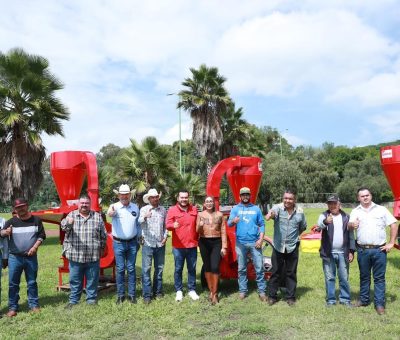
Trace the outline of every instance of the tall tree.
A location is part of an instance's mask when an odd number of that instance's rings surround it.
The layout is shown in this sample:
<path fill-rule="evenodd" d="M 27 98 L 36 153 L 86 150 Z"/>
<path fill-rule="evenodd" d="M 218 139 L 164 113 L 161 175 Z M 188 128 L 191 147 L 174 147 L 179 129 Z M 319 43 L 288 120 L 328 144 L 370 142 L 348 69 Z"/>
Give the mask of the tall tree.
<path fill-rule="evenodd" d="M 219 149 L 223 141 L 223 137 L 221 117 L 221 113 L 225 111 L 231 100 L 224 85 L 226 78 L 220 75 L 217 67 L 208 67 L 202 63 L 198 70 L 191 68 L 192 78 L 186 78 L 181 84 L 186 88 L 179 92 L 180 101 L 178 103 L 177 107 L 182 108 L 189 113 L 193 121 L 193 132 L 192 134 L 193 140 L 200 155 L 206 157 L 208 165 L 208 170 L 211 170 L 211 166 L 215 158 L 219 153 Z"/>
<path fill-rule="evenodd" d="M 42 180 L 41 166 L 45 157 L 45 148 L 42 142 L 41 134 L 45 133 L 49 135 L 63 135 L 62 120 L 69 120 L 69 113 L 67 109 L 55 95 L 55 92 L 63 88 L 62 84 L 49 70 L 49 63 L 47 59 L 37 55 L 30 55 L 21 49 L 17 48 L 11 50 L 6 54 L 0 53 L 0 183 L 0 200 L 7 201 L 18 196 L 24 196 L 29 199 L 33 197 Z"/>

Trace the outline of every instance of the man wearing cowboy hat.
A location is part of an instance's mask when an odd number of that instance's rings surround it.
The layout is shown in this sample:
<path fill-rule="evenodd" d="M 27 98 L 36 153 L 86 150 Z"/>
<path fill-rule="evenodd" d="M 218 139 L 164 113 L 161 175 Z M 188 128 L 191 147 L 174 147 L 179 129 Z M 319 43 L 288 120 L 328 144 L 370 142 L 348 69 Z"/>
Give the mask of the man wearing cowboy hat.
<path fill-rule="evenodd" d="M 139 209 L 137 205 L 131 202 L 131 192 L 128 184 L 122 184 L 117 192 L 119 200 L 117 203 L 110 205 L 107 213 L 112 219 L 112 226 L 113 246 L 115 257 L 117 273 L 116 272 L 117 294 L 117 304 L 121 304 L 125 299 L 125 270 L 127 270 L 128 276 L 128 300 L 132 303 L 136 304 L 136 271 L 135 266 L 137 253 L 140 246 L 138 240 L 141 235 L 141 230 L 138 222 L 139 214 Z"/>
<path fill-rule="evenodd" d="M 140 214 L 139 221 L 142 231 L 142 242 L 143 246 L 142 251 L 142 283 L 144 304 L 150 304 L 152 296 L 159 298 L 163 297 L 162 280 L 163 271 L 165 260 L 165 244 L 167 240 L 167 232 L 165 224 L 166 212 L 165 208 L 159 205 L 159 201 L 161 196 L 156 189 L 151 189 L 143 197 L 143 201 L 148 204 L 140 209 Z M 151 278 L 151 266 L 154 258 L 153 290 L 152 291 Z"/>

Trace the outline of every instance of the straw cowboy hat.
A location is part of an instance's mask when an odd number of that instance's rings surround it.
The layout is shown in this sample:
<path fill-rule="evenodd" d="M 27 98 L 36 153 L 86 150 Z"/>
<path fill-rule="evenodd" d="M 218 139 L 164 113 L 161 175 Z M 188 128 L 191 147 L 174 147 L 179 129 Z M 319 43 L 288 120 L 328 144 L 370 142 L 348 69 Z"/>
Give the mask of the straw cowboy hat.
<path fill-rule="evenodd" d="M 150 189 L 147 194 L 146 193 L 143 197 L 143 202 L 147 204 L 149 204 L 149 197 L 153 197 L 157 196 L 161 197 L 161 191 L 159 194 L 156 189 Z"/>
<path fill-rule="evenodd" d="M 119 194 L 134 194 L 135 192 L 135 190 L 130 190 L 129 186 L 127 184 L 124 184 L 120 185 L 120 186 L 118 190 L 114 189 L 113 190 L 114 193 L 118 195 Z"/>

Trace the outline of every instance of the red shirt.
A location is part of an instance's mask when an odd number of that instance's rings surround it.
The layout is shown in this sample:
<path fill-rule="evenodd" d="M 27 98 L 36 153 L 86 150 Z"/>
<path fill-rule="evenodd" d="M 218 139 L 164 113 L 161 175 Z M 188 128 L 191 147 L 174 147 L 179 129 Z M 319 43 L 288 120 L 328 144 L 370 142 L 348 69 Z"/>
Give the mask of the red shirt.
<path fill-rule="evenodd" d="M 196 225 L 197 211 L 196 207 L 189 204 L 187 211 L 181 209 L 178 203 L 168 210 L 166 222 L 166 226 L 168 230 L 172 231 L 172 246 L 175 248 L 192 248 L 198 246 L 198 234 L 196 231 Z M 179 227 L 175 229 L 173 225 L 176 220 L 179 224 Z"/>

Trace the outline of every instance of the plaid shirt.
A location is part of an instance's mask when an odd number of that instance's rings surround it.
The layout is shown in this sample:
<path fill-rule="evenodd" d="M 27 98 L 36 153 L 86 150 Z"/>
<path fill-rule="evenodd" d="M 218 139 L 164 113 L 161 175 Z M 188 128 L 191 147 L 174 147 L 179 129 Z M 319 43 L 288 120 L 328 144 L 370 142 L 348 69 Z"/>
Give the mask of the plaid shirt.
<path fill-rule="evenodd" d="M 92 211 L 90 213 L 87 217 L 81 215 L 77 209 L 66 216 L 74 219 L 73 224 L 68 224 L 66 218 L 61 221 L 61 229 L 66 232 L 63 247 L 63 254 L 68 260 L 81 263 L 93 262 L 99 260 L 101 250 L 105 248 L 107 236 L 103 220 L 99 213 Z"/>
<path fill-rule="evenodd" d="M 142 235 L 144 239 L 144 245 L 148 246 L 153 248 L 162 246 L 161 242 L 168 236 L 168 232 L 165 227 L 166 211 L 163 206 L 158 206 L 157 208 L 153 208 L 150 204 L 141 208 L 139 216 L 139 222 L 141 226 L 142 231 Z M 145 219 L 144 217 L 151 208 L 151 217 Z"/>

